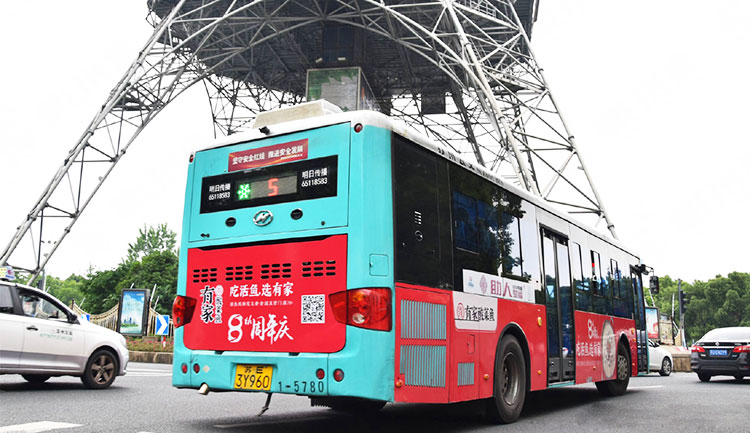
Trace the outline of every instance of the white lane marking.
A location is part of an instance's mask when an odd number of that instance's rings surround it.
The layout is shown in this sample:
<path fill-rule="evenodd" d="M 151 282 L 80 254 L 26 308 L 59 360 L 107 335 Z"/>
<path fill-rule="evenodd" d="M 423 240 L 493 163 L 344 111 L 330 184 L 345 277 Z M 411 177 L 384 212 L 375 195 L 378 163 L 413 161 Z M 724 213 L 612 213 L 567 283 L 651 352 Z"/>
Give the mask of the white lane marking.
<path fill-rule="evenodd" d="M 125 377 L 167 377 L 172 376 L 172 372 L 154 373 L 149 372 L 145 373 L 128 371 L 128 374 L 125 375 Z"/>
<path fill-rule="evenodd" d="M 633 390 L 640 389 L 653 389 L 662 388 L 664 387 L 660 385 L 657 385 L 653 386 L 641 386 L 629 387 L 627 388 Z"/>
<path fill-rule="evenodd" d="M 169 369 L 136 369 L 128 368 L 127 371 L 130 372 L 159 372 L 161 373 L 166 372 L 170 372 L 173 370 Z"/>
<path fill-rule="evenodd" d="M 39 433 L 59 429 L 78 427 L 82 425 L 78 424 L 75 424 L 47 421 L 38 422 L 0 427 L 0 433 Z"/>
<path fill-rule="evenodd" d="M 172 375 L 172 369 L 149 369 L 145 368 L 143 369 L 139 368 L 135 369 L 131 368 L 128 368 L 125 377 L 166 377 Z"/>

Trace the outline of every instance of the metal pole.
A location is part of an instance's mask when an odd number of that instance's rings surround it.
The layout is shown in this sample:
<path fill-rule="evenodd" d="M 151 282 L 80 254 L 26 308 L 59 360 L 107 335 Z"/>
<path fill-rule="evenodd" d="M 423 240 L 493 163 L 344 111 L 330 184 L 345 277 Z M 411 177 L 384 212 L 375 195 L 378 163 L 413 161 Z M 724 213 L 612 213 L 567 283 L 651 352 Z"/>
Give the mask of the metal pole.
<path fill-rule="evenodd" d="M 687 347 L 686 344 L 684 330 L 684 313 L 682 303 L 680 301 L 679 309 L 680 317 L 679 328 L 679 332 L 681 340 L 683 347 Z M 682 298 L 681 279 L 678 279 L 678 299 L 681 301 Z"/>
<path fill-rule="evenodd" d="M 674 299 L 675 295 L 673 292 L 672 297 L 672 303 L 670 319 L 673 320 L 674 318 Z"/>

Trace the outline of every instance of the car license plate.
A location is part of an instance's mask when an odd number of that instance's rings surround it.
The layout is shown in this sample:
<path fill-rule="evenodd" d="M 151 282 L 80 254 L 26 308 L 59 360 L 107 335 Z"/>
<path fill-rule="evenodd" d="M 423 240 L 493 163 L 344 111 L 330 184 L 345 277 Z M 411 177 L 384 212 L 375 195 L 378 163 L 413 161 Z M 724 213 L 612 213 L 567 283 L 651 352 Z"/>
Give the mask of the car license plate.
<path fill-rule="evenodd" d="M 253 390 L 266 391 L 270 390 L 272 381 L 273 367 L 269 365 L 238 364 L 235 369 L 234 388 L 236 389 Z"/>
<path fill-rule="evenodd" d="M 709 355 L 712 356 L 727 356 L 728 352 L 726 349 L 709 349 Z"/>

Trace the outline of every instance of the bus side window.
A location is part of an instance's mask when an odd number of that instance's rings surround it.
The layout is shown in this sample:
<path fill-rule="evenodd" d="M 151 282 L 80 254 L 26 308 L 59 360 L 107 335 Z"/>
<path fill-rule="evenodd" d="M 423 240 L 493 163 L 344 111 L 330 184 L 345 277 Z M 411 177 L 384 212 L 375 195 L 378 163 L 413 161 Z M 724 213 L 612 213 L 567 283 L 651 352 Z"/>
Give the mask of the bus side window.
<path fill-rule="evenodd" d="M 591 311 L 591 295 L 588 285 L 588 281 L 584 280 L 581 250 L 580 245 L 572 241 L 570 242 L 571 258 L 571 263 L 572 273 L 576 296 L 576 309 L 584 311 Z"/>
<path fill-rule="evenodd" d="M 521 205 L 523 214 L 520 220 L 522 271 L 525 278 L 533 282 L 540 282 L 541 278 L 540 276 L 539 243 L 538 235 L 539 231 L 537 227 L 536 218 L 536 207 L 532 204 L 526 201 L 522 201 Z"/>
<path fill-rule="evenodd" d="M 451 200 L 453 237 L 453 261 L 454 283 L 457 290 L 463 289 L 463 273 L 464 269 L 495 275 L 499 274 L 501 255 L 503 250 L 500 244 L 502 233 L 499 211 L 501 199 L 501 190 L 475 174 L 457 166 L 451 165 L 449 169 L 451 192 L 450 196 Z"/>
<path fill-rule="evenodd" d="M 598 267 L 599 259 L 599 254 L 592 250 L 591 253 L 591 286 L 593 294 L 601 296 L 600 290 L 599 265 Z"/>
<path fill-rule="evenodd" d="M 502 212 L 502 241 L 503 245 L 502 264 L 502 274 L 505 276 L 522 276 L 521 255 L 520 220 L 514 216 L 506 212 Z"/>
<path fill-rule="evenodd" d="M 477 234 L 476 218 L 477 214 L 477 204 L 475 199 L 454 190 L 453 195 L 453 213 L 455 236 L 455 246 L 462 249 L 473 252 L 479 252 Z"/>
<path fill-rule="evenodd" d="M 592 274 L 592 306 L 593 312 L 601 314 L 608 314 L 608 304 L 611 303 L 607 301 L 606 294 L 608 292 L 606 279 L 602 274 L 600 254 L 598 252 L 591 250 Z"/>
<path fill-rule="evenodd" d="M 533 231 L 535 236 L 528 241 L 533 241 L 536 237 L 535 214 L 529 215 L 529 219 L 533 225 L 533 230 L 522 228 L 522 224 L 527 212 L 520 197 L 503 190 L 501 205 L 502 209 L 501 216 L 501 238 L 502 266 L 501 275 L 524 281 L 529 281 L 532 275 L 523 267 L 526 260 L 524 253 L 528 251 L 522 248 L 526 242 L 523 237 L 528 231 Z M 530 254 L 529 271 L 534 265 L 534 261 L 538 269 L 538 254 L 536 261 Z M 534 251 L 538 253 L 538 248 L 535 243 Z"/>
<path fill-rule="evenodd" d="M 623 277 L 618 263 L 615 259 L 611 259 L 611 266 L 613 278 L 612 287 L 613 285 L 613 294 L 614 314 L 619 317 L 631 318 L 631 312 L 629 307 L 630 303 L 628 299 L 626 287 L 626 282 Z"/>
<path fill-rule="evenodd" d="M 395 270 L 396 280 L 435 287 L 446 285 L 441 270 L 442 253 L 440 235 L 441 225 L 438 206 L 439 195 L 438 168 L 437 156 L 415 147 L 399 136 L 394 135 L 393 160 L 394 193 L 396 250 Z"/>

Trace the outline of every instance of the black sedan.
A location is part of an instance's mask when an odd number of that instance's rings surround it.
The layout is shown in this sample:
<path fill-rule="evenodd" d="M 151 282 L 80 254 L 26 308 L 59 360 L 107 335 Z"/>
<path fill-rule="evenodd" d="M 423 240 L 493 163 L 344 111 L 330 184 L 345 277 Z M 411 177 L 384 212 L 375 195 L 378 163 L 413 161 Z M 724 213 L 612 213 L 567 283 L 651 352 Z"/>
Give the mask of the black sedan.
<path fill-rule="evenodd" d="M 713 329 L 707 333 L 691 347 L 691 369 L 696 372 L 700 380 L 704 382 L 709 381 L 712 376 L 723 375 L 733 376 L 738 380 L 750 375 L 750 327 L 730 327 Z"/>

